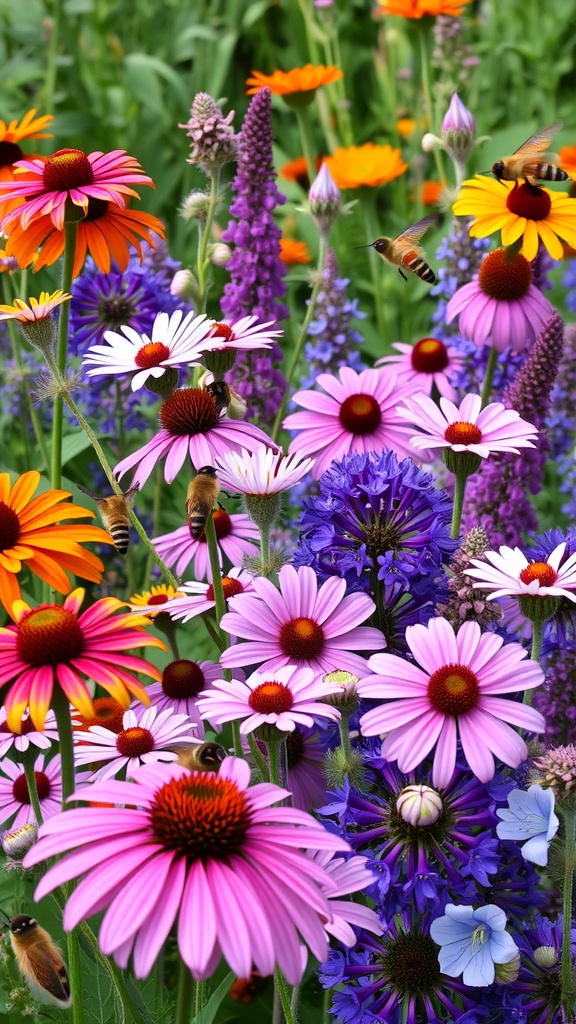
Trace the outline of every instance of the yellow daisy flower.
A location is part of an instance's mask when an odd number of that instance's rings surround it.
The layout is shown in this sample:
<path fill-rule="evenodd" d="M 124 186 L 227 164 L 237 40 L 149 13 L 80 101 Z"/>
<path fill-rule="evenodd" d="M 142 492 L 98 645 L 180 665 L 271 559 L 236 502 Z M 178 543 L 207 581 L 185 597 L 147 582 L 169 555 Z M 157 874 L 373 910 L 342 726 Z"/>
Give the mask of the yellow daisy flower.
<path fill-rule="evenodd" d="M 17 297 L 13 305 L 0 305 L 0 320 L 15 319 L 22 323 L 37 322 L 49 318 L 53 310 L 59 305 L 71 299 L 73 295 L 58 290 L 53 293 L 41 292 L 39 300 L 32 296 L 28 303 Z"/>
<path fill-rule="evenodd" d="M 175 589 L 172 585 L 164 584 L 152 585 L 150 591 L 134 594 L 130 598 L 128 603 L 132 609 L 140 614 L 144 614 L 154 617 L 162 610 L 165 603 L 173 598 L 186 596 Z"/>

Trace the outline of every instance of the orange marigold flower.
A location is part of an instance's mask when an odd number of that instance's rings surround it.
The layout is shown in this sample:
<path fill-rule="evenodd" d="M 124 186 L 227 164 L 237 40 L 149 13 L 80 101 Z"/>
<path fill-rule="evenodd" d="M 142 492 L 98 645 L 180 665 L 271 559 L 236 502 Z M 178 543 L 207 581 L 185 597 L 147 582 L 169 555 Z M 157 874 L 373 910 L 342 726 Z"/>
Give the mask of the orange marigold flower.
<path fill-rule="evenodd" d="M 396 120 L 396 130 L 401 137 L 408 139 L 416 129 L 417 123 L 415 119 L 410 117 L 403 117 Z"/>
<path fill-rule="evenodd" d="M 379 15 L 392 14 L 412 19 L 420 19 L 425 16 L 431 16 L 435 17 L 440 15 L 453 16 L 459 16 L 470 0 L 383 0 L 376 12 Z"/>
<path fill-rule="evenodd" d="M 337 149 L 333 155 L 324 158 L 324 162 L 327 166 L 337 187 L 343 189 L 364 186 L 376 187 L 384 184 L 403 174 L 408 168 L 408 164 L 403 161 L 401 151 L 387 144 L 381 145 L 367 143 L 361 146 L 355 146 Z"/>
<path fill-rule="evenodd" d="M 576 179 L 576 146 L 565 146 L 559 151 L 557 163 L 570 177 Z"/>
<path fill-rule="evenodd" d="M 311 254 L 306 244 L 302 241 L 286 237 L 280 238 L 280 258 L 286 266 L 298 264 L 307 264 L 311 262 Z"/>
<path fill-rule="evenodd" d="M 245 82 L 250 87 L 246 90 L 249 95 L 254 94 L 266 87 L 270 88 L 272 94 L 284 96 L 293 96 L 297 94 L 308 94 L 311 101 L 316 90 L 321 86 L 335 82 L 343 77 L 343 72 L 335 66 L 313 65 L 309 63 L 302 67 L 285 72 L 277 70 L 270 76 L 254 70 L 251 75 Z"/>
<path fill-rule="evenodd" d="M 306 157 L 302 156 L 292 161 L 288 162 L 281 167 L 278 173 L 279 177 L 285 180 L 293 181 L 300 185 L 303 189 L 308 190 L 311 184 L 309 179 L 307 162 Z M 317 156 L 313 158 L 317 170 L 319 170 L 322 162 L 322 160 Z"/>
<path fill-rule="evenodd" d="M 423 204 L 427 206 L 432 206 L 436 205 L 446 185 L 439 182 L 433 181 L 426 181 L 422 184 L 421 193 L 421 199 Z"/>
<path fill-rule="evenodd" d="M 107 533 L 99 527 L 84 525 L 78 526 L 70 524 L 57 525 L 62 519 L 94 518 L 94 513 L 82 507 L 62 500 L 71 496 L 69 492 L 60 490 L 49 490 L 33 498 L 40 481 L 40 474 L 36 471 L 28 471 L 19 477 L 11 487 L 8 473 L 0 473 L 0 601 L 8 613 L 12 616 L 12 605 L 22 596 L 17 576 L 25 565 L 42 580 L 61 593 L 67 594 L 72 586 L 67 572 L 96 583 L 100 582 L 104 565 L 94 554 L 83 549 L 79 542 L 113 543 Z"/>

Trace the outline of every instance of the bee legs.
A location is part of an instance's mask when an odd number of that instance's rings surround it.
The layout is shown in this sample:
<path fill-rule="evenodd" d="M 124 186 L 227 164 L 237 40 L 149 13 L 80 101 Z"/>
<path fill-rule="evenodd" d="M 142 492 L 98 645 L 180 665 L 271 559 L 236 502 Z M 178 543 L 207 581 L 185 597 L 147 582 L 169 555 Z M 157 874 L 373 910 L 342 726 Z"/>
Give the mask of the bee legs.
<path fill-rule="evenodd" d="M 398 268 L 398 271 L 401 277 L 406 281 L 408 280 L 407 276 L 404 274 L 401 268 Z"/>

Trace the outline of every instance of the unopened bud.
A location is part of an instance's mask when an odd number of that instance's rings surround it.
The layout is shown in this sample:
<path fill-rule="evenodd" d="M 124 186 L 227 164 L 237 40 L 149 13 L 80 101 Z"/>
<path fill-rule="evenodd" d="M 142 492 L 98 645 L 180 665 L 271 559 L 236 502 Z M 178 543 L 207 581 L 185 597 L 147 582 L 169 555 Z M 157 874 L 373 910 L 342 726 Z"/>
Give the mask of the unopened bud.
<path fill-rule="evenodd" d="M 338 692 L 329 695 L 323 698 L 324 702 L 331 704 L 339 708 L 345 713 L 351 714 L 358 707 L 357 687 L 359 682 L 359 678 L 348 671 L 342 670 L 336 670 L 328 673 L 323 676 L 323 682 L 332 685 L 338 685 L 340 688 Z"/>
<path fill-rule="evenodd" d="M 146 389 L 159 396 L 164 400 L 171 396 L 178 384 L 179 380 L 179 370 L 173 367 L 167 367 L 164 372 L 160 377 L 156 377 L 150 374 L 145 383 Z"/>
<path fill-rule="evenodd" d="M 318 174 L 309 191 L 309 205 L 311 214 L 322 234 L 327 235 L 334 221 L 342 213 L 342 201 L 341 194 L 332 177 L 327 165 L 323 163 Z"/>
<path fill-rule="evenodd" d="M 457 93 L 453 93 L 449 108 L 442 123 L 441 132 L 444 147 L 455 162 L 461 164 L 465 163 L 473 147 L 476 130 L 475 119 L 460 100 Z"/>
<path fill-rule="evenodd" d="M 5 832 L 1 839 L 3 853 L 12 860 L 21 861 L 30 848 L 34 845 L 37 837 L 37 825 L 30 823 L 26 823 L 16 830 Z"/>
<path fill-rule="evenodd" d="M 182 202 L 179 211 L 181 217 L 186 220 L 195 220 L 201 222 L 205 222 L 208 214 L 210 200 L 208 195 L 201 191 L 192 191 Z"/>
<path fill-rule="evenodd" d="M 431 133 L 426 133 L 421 140 L 421 146 L 424 152 L 432 152 L 435 150 L 440 150 L 444 148 L 443 140 Z"/>
<path fill-rule="evenodd" d="M 216 243 L 211 246 L 209 258 L 212 264 L 219 267 L 225 267 L 228 263 L 232 255 L 232 250 L 226 243 Z"/>
<path fill-rule="evenodd" d="M 193 298 L 195 292 L 196 282 L 194 276 L 190 270 L 184 268 L 175 272 L 170 285 L 170 291 L 171 295 L 187 300 Z"/>
<path fill-rule="evenodd" d="M 56 323 L 52 316 L 48 315 L 38 320 L 30 320 L 20 323 L 21 329 L 26 339 L 30 344 L 44 353 L 53 353 L 56 337 Z"/>
<path fill-rule="evenodd" d="M 545 968 L 551 968 L 558 962 L 559 956 L 558 951 L 552 946 L 540 946 L 535 949 L 533 953 L 534 962 L 540 967 Z"/>
<path fill-rule="evenodd" d="M 443 812 L 443 802 L 438 792 L 426 785 L 410 785 L 402 790 L 396 802 L 396 809 L 405 822 L 413 826 L 426 827 L 435 823 Z"/>
<path fill-rule="evenodd" d="M 502 964 L 495 963 L 495 979 L 496 983 L 505 984 L 511 984 L 517 980 L 520 972 L 521 961 L 520 954 L 516 953 L 512 960 Z"/>

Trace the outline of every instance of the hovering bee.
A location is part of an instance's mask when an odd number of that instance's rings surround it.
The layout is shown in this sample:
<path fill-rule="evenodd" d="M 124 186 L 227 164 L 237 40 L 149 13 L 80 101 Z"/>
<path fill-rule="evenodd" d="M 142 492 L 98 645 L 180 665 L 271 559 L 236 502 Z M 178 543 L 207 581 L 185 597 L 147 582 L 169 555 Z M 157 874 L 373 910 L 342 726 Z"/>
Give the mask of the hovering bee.
<path fill-rule="evenodd" d="M 66 969 L 63 963 L 60 951 L 47 931 L 41 927 L 33 917 L 20 914 L 9 919 L 8 924 L 11 943 L 19 970 L 24 977 L 31 992 L 38 1000 L 63 1008 L 69 1008 L 72 1004 L 69 981 Z"/>
<path fill-rule="evenodd" d="M 562 127 L 562 121 L 557 121 L 552 124 L 541 129 L 532 136 L 510 156 L 503 158 L 495 163 L 491 169 L 497 180 L 514 181 L 524 177 L 530 184 L 535 184 L 536 180 L 553 181 L 562 181 L 568 179 L 569 175 L 551 161 L 555 159 L 554 155 L 546 153 L 553 137 Z M 548 162 L 541 158 L 548 155 Z"/>
<path fill-rule="evenodd" d="M 201 744 L 188 744 L 184 747 L 180 748 L 176 748 L 178 755 L 177 763 L 191 770 L 206 772 L 217 772 L 221 763 L 227 755 L 225 748 L 216 742 L 207 741 Z"/>
<path fill-rule="evenodd" d="M 224 381 L 214 381 L 205 386 L 205 390 L 213 397 L 218 412 L 225 410 L 228 416 L 233 419 L 243 419 L 246 412 L 246 403 L 242 397 L 228 384 Z"/>
<path fill-rule="evenodd" d="M 206 466 L 199 469 L 196 475 L 189 484 L 187 495 L 186 506 L 189 528 L 192 539 L 197 540 L 203 532 L 208 518 L 216 505 L 220 490 L 220 486 L 214 467 Z"/>
<path fill-rule="evenodd" d="M 435 274 L 427 263 L 423 249 L 418 245 L 418 241 L 430 226 L 438 220 L 437 215 L 431 215 L 422 219 L 407 229 L 394 239 L 385 237 L 376 239 L 371 245 L 380 256 L 386 261 L 397 268 L 403 279 L 408 280 L 402 268 L 408 269 L 427 283 L 432 284 L 436 281 Z"/>
<path fill-rule="evenodd" d="M 113 494 L 108 497 L 100 497 L 81 485 L 78 485 L 79 489 L 94 499 L 97 503 L 103 525 L 111 537 L 117 550 L 121 555 L 125 555 L 128 549 L 130 537 L 130 522 L 128 513 L 132 505 L 132 501 L 139 487 L 135 485 L 122 495 Z"/>

